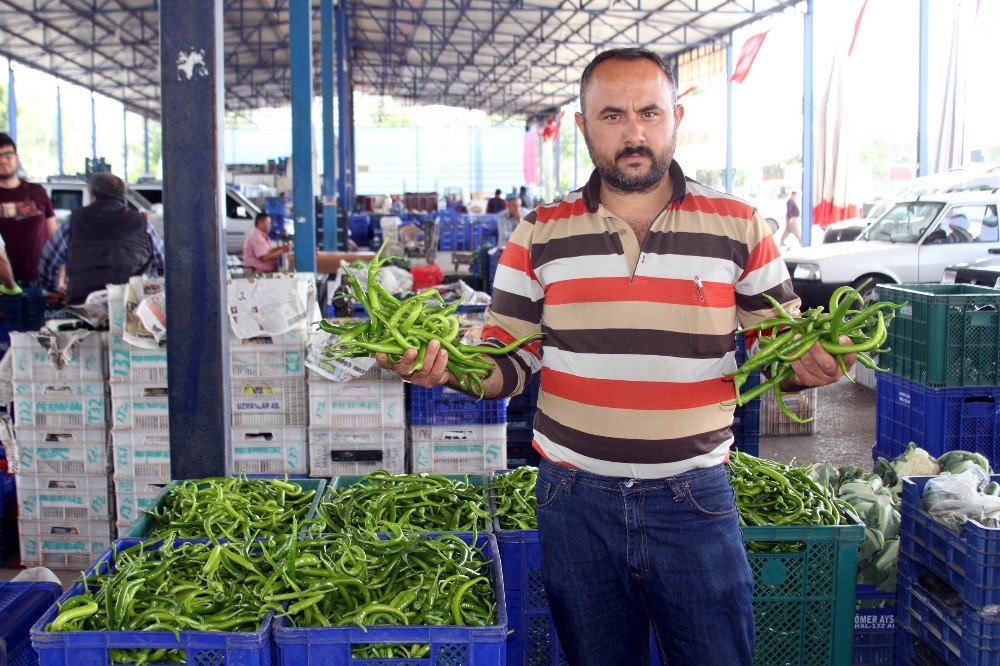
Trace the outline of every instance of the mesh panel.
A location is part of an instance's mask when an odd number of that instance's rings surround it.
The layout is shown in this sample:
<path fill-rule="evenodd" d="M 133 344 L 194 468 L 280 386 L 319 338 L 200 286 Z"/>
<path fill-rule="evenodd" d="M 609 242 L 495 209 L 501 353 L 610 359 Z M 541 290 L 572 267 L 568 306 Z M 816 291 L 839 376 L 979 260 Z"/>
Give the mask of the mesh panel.
<path fill-rule="evenodd" d="M 831 597 L 836 594 L 835 568 L 836 564 L 836 546 L 832 543 L 810 543 L 808 553 L 810 562 L 809 569 L 812 575 L 808 576 L 807 587 L 807 597 L 811 598 L 822 596 Z"/>
<path fill-rule="evenodd" d="M 196 666 L 225 666 L 225 651 L 207 650 L 201 650 L 196 652 L 193 662 Z"/>
<path fill-rule="evenodd" d="M 37 666 L 38 662 L 36 653 L 30 649 L 24 649 L 15 654 L 12 659 L 8 662 L 9 666 Z"/>
<path fill-rule="evenodd" d="M 544 586 L 542 568 L 527 568 L 527 605 L 529 609 L 548 609 L 548 602 Z"/>
<path fill-rule="evenodd" d="M 436 659 L 434 663 L 438 666 L 463 666 L 469 663 L 469 656 L 467 646 L 462 644 L 442 644 L 437 646 Z"/>
<path fill-rule="evenodd" d="M 527 640 L 525 646 L 524 662 L 525 666 L 552 666 L 552 656 L 553 630 L 550 617 L 546 615 L 527 616 L 524 629 Z"/>

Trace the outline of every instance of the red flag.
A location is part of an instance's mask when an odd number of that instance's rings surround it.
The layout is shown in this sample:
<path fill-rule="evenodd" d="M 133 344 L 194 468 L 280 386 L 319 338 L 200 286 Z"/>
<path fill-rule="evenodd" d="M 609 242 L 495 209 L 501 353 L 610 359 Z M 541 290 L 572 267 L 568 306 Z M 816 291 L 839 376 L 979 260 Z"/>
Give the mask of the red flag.
<path fill-rule="evenodd" d="M 547 119 L 544 127 L 542 131 L 542 136 L 543 142 L 551 141 L 557 136 L 560 130 L 563 113 L 562 111 L 556 116 L 551 116 Z"/>
<path fill-rule="evenodd" d="M 678 100 L 690 94 L 694 94 L 698 90 L 698 86 L 691 86 L 686 89 L 682 92 L 677 95 Z"/>
<path fill-rule="evenodd" d="M 744 44 L 741 50 L 730 81 L 737 83 L 742 83 L 746 78 L 763 43 L 768 31 L 765 31 L 749 38 Z"/>
<path fill-rule="evenodd" d="M 857 39 L 864 13 L 868 3 L 868 0 L 864 0 L 856 20 L 851 42 L 848 52 L 848 56 L 852 55 Z"/>

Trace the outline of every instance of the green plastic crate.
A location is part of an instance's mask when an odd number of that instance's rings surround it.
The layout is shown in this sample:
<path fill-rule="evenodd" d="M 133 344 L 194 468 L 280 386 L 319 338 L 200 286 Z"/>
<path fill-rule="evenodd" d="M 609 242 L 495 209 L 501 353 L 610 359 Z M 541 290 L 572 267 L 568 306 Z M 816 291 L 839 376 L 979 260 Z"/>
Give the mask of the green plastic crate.
<path fill-rule="evenodd" d="M 474 487 L 483 488 L 483 508 L 488 510 L 488 504 L 484 487 L 486 479 L 486 475 L 468 474 L 446 474 L 434 476 L 443 476 L 450 479 L 460 481 L 466 481 Z M 362 475 L 342 475 L 332 477 L 323 494 L 328 494 L 330 490 L 338 490 L 354 484 L 365 477 Z M 493 532 L 492 520 L 484 518 L 480 526 L 480 532 Z M 324 496 L 317 505 L 326 499 Z"/>
<path fill-rule="evenodd" d="M 1000 386 L 1000 290 L 972 285 L 917 284 L 903 285 L 882 285 L 878 286 L 880 299 L 895 303 L 908 305 L 898 310 L 890 325 L 886 345 L 892 350 L 880 355 L 880 364 L 895 374 L 930 387 Z"/>
<path fill-rule="evenodd" d="M 287 481 L 301 486 L 305 491 L 314 490 L 315 492 L 306 518 L 311 518 L 315 515 L 317 507 L 326 487 L 327 479 L 303 478 L 295 478 L 289 477 Z M 145 513 L 141 513 L 139 518 L 126 535 L 119 535 L 119 538 L 143 538 L 149 536 L 153 527 L 153 519 Z M 165 501 L 173 486 L 179 483 L 173 480 L 171 483 L 165 486 L 157 497 L 153 505 L 157 511 L 163 507 Z M 262 476 L 258 475 L 248 475 L 252 479 L 261 479 L 272 478 L 285 479 L 285 475 Z"/>
<path fill-rule="evenodd" d="M 858 548 L 864 536 L 863 525 L 819 526 L 743 527 L 744 542 L 800 542 L 802 547 L 793 553 L 747 553 L 755 584 L 753 604 L 756 628 L 755 666 L 776 666 L 790 664 L 801 666 L 847 666 L 852 664 L 853 652 Z"/>

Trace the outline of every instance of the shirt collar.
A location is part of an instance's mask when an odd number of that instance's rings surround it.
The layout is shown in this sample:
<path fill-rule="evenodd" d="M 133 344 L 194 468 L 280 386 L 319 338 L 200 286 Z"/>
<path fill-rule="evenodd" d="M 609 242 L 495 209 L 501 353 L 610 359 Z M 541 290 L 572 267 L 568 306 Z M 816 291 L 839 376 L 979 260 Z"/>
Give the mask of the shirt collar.
<path fill-rule="evenodd" d="M 667 206 L 685 197 L 687 192 L 686 185 L 686 178 L 680 166 L 676 160 L 672 160 L 668 170 L 668 174 L 671 180 L 672 188 L 671 200 L 667 202 Z M 600 190 L 601 180 L 596 168 L 583 188 L 583 196 L 585 204 L 589 212 L 595 213 L 600 205 Z"/>

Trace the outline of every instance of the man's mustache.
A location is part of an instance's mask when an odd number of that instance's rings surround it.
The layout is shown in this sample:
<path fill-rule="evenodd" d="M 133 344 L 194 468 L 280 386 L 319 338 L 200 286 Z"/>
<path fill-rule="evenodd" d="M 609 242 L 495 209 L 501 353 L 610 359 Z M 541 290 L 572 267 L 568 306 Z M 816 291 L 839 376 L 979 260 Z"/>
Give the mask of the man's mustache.
<path fill-rule="evenodd" d="M 616 153 L 615 160 L 617 160 L 633 156 L 645 156 L 651 159 L 654 159 L 654 155 L 651 149 L 645 146 L 638 146 L 634 147 L 627 147 Z"/>

